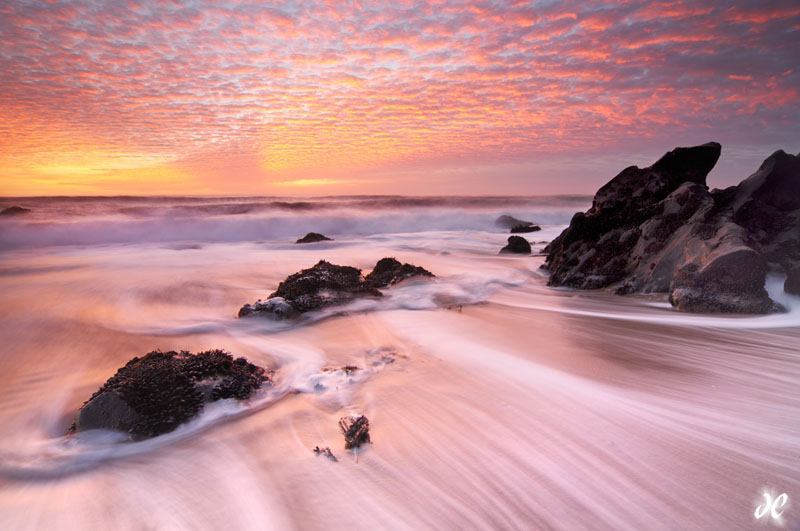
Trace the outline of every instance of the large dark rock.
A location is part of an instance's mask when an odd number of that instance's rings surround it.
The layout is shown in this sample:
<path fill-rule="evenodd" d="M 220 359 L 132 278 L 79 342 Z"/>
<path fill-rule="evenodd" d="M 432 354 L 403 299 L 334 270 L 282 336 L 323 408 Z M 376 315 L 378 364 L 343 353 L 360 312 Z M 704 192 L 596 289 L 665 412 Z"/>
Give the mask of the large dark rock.
<path fill-rule="evenodd" d="M 532 250 L 529 242 L 525 238 L 518 236 L 509 236 L 507 245 L 499 251 L 502 254 L 530 254 Z"/>
<path fill-rule="evenodd" d="M 550 285 L 590 289 L 612 287 L 619 293 L 670 293 L 670 301 L 681 311 L 763 313 L 780 308 L 769 299 L 764 287 L 766 271 L 771 266 L 786 270 L 793 264 L 800 264 L 800 159 L 780 151 L 769 157 L 757 172 L 737 186 L 724 190 L 709 191 L 704 180 L 721 153 L 719 144 L 711 143 L 691 148 L 675 148 L 649 168 L 628 167 L 597 191 L 591 210 L 575 214 L 568 228 L 544 249 L 548 254 L 544 267 L 550 270 Z"/>
<path fill-rule="evenodd" d="M 18 206 L 12 206 L 4 209 L 0 212 L 0 216 L 13 216 L 28 213 L 32 210 L 22 207 Z"/>
<path fill-rule="evenodd" d="M 407 263 L 402 264 L 394 258 L 383 258 L 376 263 L 372 271 L 365 278 L 366 283 L 375 288 L 383 288 L 397 283 L 414 276 L 433 277 L 432 273 L 421 267 L 412 265 Z"/>
<path fill-rule="evenodd" d="M 358 268 L 331 264 L 323 260 L 311 268 L 305 269 L 286 278 L 266 300 L 243 306 L 239 311 L 238 316 L 261 315 L 276 319 L 294 318 L 306 312 L 334 305 L 345 304 L 359 297 L 381 297 L 382 293 L 376 288 L 383 288 L 413 276 L 433 277 L 433 274 L 421 267 L 401 263 L 392 257 L 379 260 L 372 272 L 365 279 Z"/>
<path fill-rule="evenodd" d="M 310 232 L 303 237 L 297 240 L 296 243 L 298 244 L 309 243 L 313 243 L 323 241 L 332 241 L 332 238 L 327 237 L 321 234 L 313 232 Z"/>
<path fill-rule="evenodd" d="M 511 233 L 524 233 L 537 231 L 542 229 L 540 227 L 531 222 L 522 220 L 509 215 L 500 215 L 495 221 L 496 225 L 510 230 Z"/>
<path fill-rule="evenodd" d="M 70 431 L 84 431 L 92 429 L 108 429 L 126 432 L 136 439 L 151 437 L 169 432 L 198 414 L 206 403 L 227 398 L 248 399 L 262 384 L 272 382 L 266 371 L 242 358 L 233 359 L 232 355 L 220 350 L 212 350 L 193 355 L 188 352 L 152 352 L 141 358 L 133 358 L 102 386 L 79 410 Z"/>

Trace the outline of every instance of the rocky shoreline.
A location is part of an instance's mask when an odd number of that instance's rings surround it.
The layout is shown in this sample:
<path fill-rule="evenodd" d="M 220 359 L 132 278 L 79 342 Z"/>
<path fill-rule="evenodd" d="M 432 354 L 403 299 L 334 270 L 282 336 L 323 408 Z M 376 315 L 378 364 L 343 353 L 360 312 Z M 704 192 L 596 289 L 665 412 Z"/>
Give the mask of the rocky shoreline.
<path fill-rule="evenodd" d="M 756 172 L 738 185 L 721 190 L 709 190 L 705 179 L 720 157 L 721 144 L 712 142 L 700 146 L 673 149 L 648 168 L 628 167 L 598 190 L 589 211 L 576 213 L 566 229 L 546 247 L 547 259 L 542 267 L 550 271 L 549 285 L 588 289 L 608 288 L 619 294 L 646 293 L 667 293 L 673 306 L 680 311 L 761 314 L 782 310 L 781 306 L 770 299 L 764 287 L 767 271 L 787 272 L 786 292 L 797 291 L 797 269 L 800 265 L 800 157 L 777 151 L 767 158 Z"/>

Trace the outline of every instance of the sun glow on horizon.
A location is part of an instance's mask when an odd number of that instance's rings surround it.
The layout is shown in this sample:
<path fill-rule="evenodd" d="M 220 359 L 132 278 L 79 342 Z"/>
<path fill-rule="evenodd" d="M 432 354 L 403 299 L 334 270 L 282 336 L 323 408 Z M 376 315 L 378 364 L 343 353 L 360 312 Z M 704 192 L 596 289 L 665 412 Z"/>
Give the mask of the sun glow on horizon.
<path fill-rule="evenodd" d="M 644 151 L 662 153 L 674 147 L 717 140 L 750 165 L 729 178 L 738 181 L 778 147 L 797 152 L 800 141 L 800 75 L 793 59 L 800 40 L 800 6 L 781 0 L 731 6 L 717 1 L 699 7 L 688 1 L 637 1 L 628 4 L 568 2 L 370 2 L 362 5 L 240 1 L 218 4 L 202 0 L 190 6 L 144 2 L 99 5 L 80 0 L 73 2 L 16 2 L 0 7 L 1 68 L 0 91 L 0 195 L 152 192 L 261 194 L 288 188 L 348 192 L 357 184 L 364 193 L 412 193 L 429 188 L 431 175 L 439 175 L 434 193 L 571 192 L 590 190 L 620 169 L 615 161 Z M 594 157 L 597 161 L 589 174 L 574 169 L 574 157 Z M 503 173 L 508 166 L 527 169 L 527 173 Z"/>

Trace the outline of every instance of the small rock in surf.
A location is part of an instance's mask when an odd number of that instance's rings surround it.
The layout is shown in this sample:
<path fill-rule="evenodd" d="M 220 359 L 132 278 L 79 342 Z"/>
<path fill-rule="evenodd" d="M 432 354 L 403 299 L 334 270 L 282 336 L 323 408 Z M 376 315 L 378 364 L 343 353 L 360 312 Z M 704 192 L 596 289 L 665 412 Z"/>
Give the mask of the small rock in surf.
<path fill-rule="evenodd" d="M 401 281 L 414 276 L 432 277 L 436 276 L 424 268 L 406 263 L 402 264 L 393 257 L 387 257 L 378 261 L 372 271 L 364 278 L 368 285 L 377 288 L 382 288 L 399 283 Z"/>
<path fill-rule="evenodd" d="M 0 212 L 0 216 L 13 216 L 28 213 L 32 210 L 22 207 L 18 206 L 12 206 L 4 209 Z"/>
<path fill-rule="evenodd" d="M 313 243 L 323 241 L 333 241 L 333 239 L 318 233 L 310 232 L 303 237 L 295 241 L 298 244 L 309 243 Z"/>
<path fill-rule="evenodd" d="M 509 215 L 500 215 L 495 221 L 495 225 L 508 229 L 510 229 L 510 233 L 524 233 L 537 231 L 542 229 L 540 227 L 531 222 L 522 220 Z"/>
<path fill-rule="evenodd" d="M 500 250 L 500 254 L 529 254 L 532 252 L 530 244 L 525 238 L 518 236 L 510 236 L 508 239 L 508 244 Z"/>

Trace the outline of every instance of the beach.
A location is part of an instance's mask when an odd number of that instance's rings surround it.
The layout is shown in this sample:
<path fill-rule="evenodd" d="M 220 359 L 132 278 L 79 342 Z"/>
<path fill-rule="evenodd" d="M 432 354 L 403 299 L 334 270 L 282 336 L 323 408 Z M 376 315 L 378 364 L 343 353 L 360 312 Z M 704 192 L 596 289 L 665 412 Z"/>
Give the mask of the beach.
<path fill-rule="evenodd" d="M 688 314 L 672 310 L 663 295 L 616 296 L 608 292 L 549 288 L 541 250 L 566 226 L 574 212 L 588 208 L 590 198 L 372 198 L 167 198 L 31 199 L 31 217 L 3 221 L 0 237 L 0 337 L 5 348 L 0 360 L 0 422 L 0 528 L 7 529 L 707 529 L 800 528 L 800 352 L 800 298 L 782 293 L 782 278 L 770 277 L 766 288 L 789 312 L 758 316 Z M 275 371 L 275 383 L 245 402 L 220 400 L 171 433 L 138 442 L 101 430 L 65 435 L 83 402 L 130 359 L 158 349 L 199 351 L 218 347 Z M 307 314 L 298 322 L 235 317 L 241 305 L 265 298 L 289 275 L 323 260 L 368 271 L 386 256 L 429 269 L 436 279 L 413 278 L 387 289 L 380 299 L 369 298 Z M 533 245 L 533 255 L 498 255 L 510 234 L 493 223 L 503 213 L 541 224 L 542 231 L 523 234 Z M 348 452 L 336 421 L 351 413 L 369 417 L 372 443 Z M 781 518 L 768 522 L 753 515 L 767 494 L 788 494 Z M 311 230 L 333 237 L 333 241 L 300 245 L 293 242 Z M 338 462 L 313 453 L 314 446 L 330 447 Z"/>

